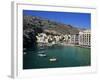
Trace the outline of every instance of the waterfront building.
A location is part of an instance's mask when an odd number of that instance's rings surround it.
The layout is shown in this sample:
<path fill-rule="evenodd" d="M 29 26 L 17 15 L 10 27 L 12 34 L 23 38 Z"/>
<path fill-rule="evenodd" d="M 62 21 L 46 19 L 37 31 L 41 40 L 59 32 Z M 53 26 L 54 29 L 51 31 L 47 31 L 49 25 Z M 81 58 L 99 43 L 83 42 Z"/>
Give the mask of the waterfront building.
<path fill-rule="evenodd" d="M 69 44 L 71 43 L 71 35 L 67 35 L 67 40 L 66 38 L 67 44 Z"/>
<path fill-rule="evenodd" d="M 85 30 L 80 32 L 79 33 L 79 45 L 86 46 L 91 46 L 91 31 L 89 30 Z"/>
<path fill-rule="evenodd" d="M 76 35 L 71 35 L 70 43 L 73 44 L 79 44 L 79 34 L 74 34 Z"/>
<path fill-rule="evenodd" d="M 45 33 L 39 33 L 37 37 L 36 35 L 37 39 L 37 42 L 42 43 L 48 43 L 46 44 L 50 43 L 54 44 L 61 43 L 71 44 L 83 46 L 87 46 L 90 47 L 91 45 L 90 46 L 91 42 L 91 38 L 90 40 L 91 36 L 91 34 L 90 30 L 83 30 L 85 31 L 80 31 L 79 34 L 67 35 L 69 34 L 63 35 L 54 35 L 50 34 L 48 35 Z"/>
<path fill-rule="evenodd" d="M 37 42 L 42 43 L 48 43 L 48 39 L 46 38 L 48 38 L 46 34 L 44 33 L 39 33 L 41 34 L 37 34 L 39 35 L 35 37 L 37 37 Z"/>

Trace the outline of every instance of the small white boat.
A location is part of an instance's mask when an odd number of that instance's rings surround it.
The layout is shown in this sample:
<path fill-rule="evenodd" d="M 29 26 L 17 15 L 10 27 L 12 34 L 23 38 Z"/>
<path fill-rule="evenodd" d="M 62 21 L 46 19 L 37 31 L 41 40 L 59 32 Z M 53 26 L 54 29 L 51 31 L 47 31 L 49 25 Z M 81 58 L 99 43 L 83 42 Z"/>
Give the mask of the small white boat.
<path fill-rule="evenodd" d="M 38 53 L 40 54 L 44 54 L 46 52 L 44 51 L 39 51 Z"/>
<path fill-rule="evenodd" d="M 55 58 L 51 58 L 50 57 L 49 61 L 53 62 L 58 60 Z"/>
<path fill-rule="evenodd" d="M 45 54 L 38 54 L 38 56 L 45 57 L 47 55 Z"/>

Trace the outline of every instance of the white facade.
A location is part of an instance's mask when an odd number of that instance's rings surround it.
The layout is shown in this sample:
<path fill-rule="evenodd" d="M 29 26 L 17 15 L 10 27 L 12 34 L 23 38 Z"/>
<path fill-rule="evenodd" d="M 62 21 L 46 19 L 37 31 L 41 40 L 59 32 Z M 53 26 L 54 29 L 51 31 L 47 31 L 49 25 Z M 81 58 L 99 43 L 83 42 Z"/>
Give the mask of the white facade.
<path fill-rule="evenodd" d="M 71 39 L 70 40 L 71 44 L 79 44 L 79 34 L 74 34 L 76 35 L 71 35 Z"/>
<path fill-rule="evenodd" d="M 79 45 L 87 46 L 91 46 L 91 31 L 89 30 L 84 30 L 86 31 L 79 32 Z"/>
<path fill-rule="evenodd" d="M 57 43 L 61 42 L 60 41 L 60 38 L 61 40 L 63 36 L 64 37 L 63 41 L 64 40 L 65 43 L 66 41 L 66 44 L 73 44 L 83 46 L 91 46 L 91 34 L 90 30 L 85 30 L 80 32 L 78 33 L 80 34 L 69 35 L 65 34 L 67 35 L 56 36 L 58 35 L 53 36 L 55 35 L 51 36 L 53 35 L 47 35 L 44 33 L 37 34 L 39 35 L 35 37 L 37 37 L 37 42 L 42 43 L 49 43 L 49 40 L 52 40 L 50 41 L 54 43 L 52 44 Z"/>
<path fill-rule="evenodd" d="M 40 33 L 40 35 L 39 33 L 37 37 L 36 35 L 37 39 L 37 42 L 46 43 L 48 43 L 47 35 L 44 33 Z"/>

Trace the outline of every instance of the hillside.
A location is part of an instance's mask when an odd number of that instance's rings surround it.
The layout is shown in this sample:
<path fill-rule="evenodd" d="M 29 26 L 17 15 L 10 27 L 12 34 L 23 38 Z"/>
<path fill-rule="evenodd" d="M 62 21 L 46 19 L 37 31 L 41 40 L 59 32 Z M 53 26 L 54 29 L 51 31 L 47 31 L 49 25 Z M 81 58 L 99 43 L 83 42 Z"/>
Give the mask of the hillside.
<path fill-rule="evenodd" d="M 46 32 L 44 33 L 50 32 L 48 33 L 52 33 L 55 34 L 53 33 L 60 34 L 77 34 L 79 31 L 80 30 L 70 25 L 67 25 L 53 21 L 46 19 L 40 18 L 42 17 L 32 16 L 23 16 L 23 47 L 29 49 L 27 48 L 34 47 L 34 50 L 36 48 L 37 40 L 36 35 L 39 33 Z"/>
<path fill-rule="evenodd" d="M 47 30 L 53 31 L 52 30 L 57 32 L 61 34 L 77 34 L 79 31 L 80 30 L 70 25 L 67 25 L 53 21 L 47 20 L 49 19 L 44 19 L 40 17 L 34 16 L 23 16 L 23 29 L 25 30 L 26 29 L 30 29 L 28 28 L 32 29 L 36 27 L 41 28 L 44 30 L 46 29 Z"/>

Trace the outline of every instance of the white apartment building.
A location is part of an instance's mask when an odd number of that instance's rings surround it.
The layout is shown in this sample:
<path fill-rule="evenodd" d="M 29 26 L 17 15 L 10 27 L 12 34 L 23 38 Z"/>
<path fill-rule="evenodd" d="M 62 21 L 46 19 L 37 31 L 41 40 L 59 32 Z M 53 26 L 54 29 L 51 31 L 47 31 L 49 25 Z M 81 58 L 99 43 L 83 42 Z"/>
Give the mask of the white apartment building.
<path fill-rule="evenodd" d="M 85 30 L 80 32 L 79 33 L 79 45 L 86 46 L 91 46 L 91 31 L 89 30 Z"/>
<path fill-rule="evenodd" d="M 79 44 L 79 34 L 74 34 L 76 35 L 71 35 L 70 42 L 72 44 Z"/>

